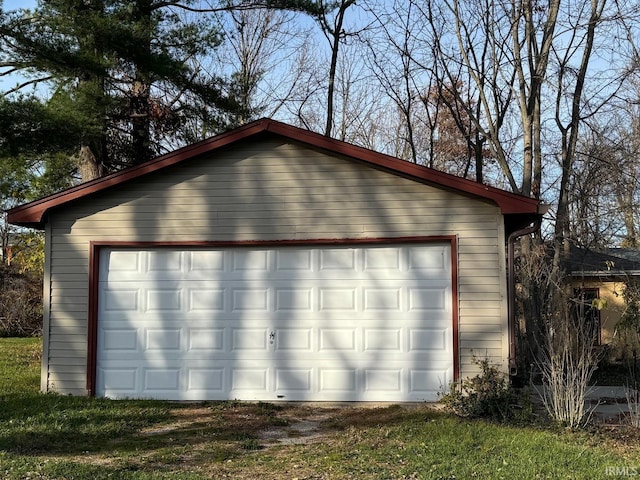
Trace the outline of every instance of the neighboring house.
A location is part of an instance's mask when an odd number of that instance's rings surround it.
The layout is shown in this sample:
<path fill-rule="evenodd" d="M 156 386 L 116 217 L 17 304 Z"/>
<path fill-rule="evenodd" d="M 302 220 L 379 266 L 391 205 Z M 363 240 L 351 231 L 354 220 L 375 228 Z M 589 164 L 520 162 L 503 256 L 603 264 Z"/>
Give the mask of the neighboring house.
<path fill-rule="evenodd" d="M 583 302 L 597 332 L 598 343 L 602 345 L 611 345 L 614 341 L 617 325 L 626 306 L 623 294 L 628 280 L 640 279 L 640 253 L 637 249 L 617 248 L 611 248 L 600 252 L 572 246 L 566 267 L 571 279 L 576 299 Z M 594 299 L 600 299 L 599 308 L 590 308 Z"/>
<path fill-rule="evenodd" d="M 192 400 L 219 399 L 345 401 L 432 401 L 450 382 L 476 371 L 472 356 L 486 357 L 506 368 L 510 352 L 507 316 L 506 239 L 540 218 L 536 200 L 463 179 L 270 120 L 261 120 L 136 166 L 10 210 L 9 222 L 46 231 L 45 290 L 42 389 L 66 394 Z"/>

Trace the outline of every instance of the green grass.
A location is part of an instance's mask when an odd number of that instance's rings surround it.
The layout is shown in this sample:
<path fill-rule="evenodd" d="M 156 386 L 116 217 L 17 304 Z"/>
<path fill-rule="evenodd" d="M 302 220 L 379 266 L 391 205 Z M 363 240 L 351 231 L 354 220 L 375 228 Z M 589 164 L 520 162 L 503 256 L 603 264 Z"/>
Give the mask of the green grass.
<path fill-rule="evenodd" d="M 114 401 L 39 393 L 39 341 L 35 339 L 0 339 L 0 479 L 192 479 L 217 478 L 250 479 L 386 479 L 593 479 L 608 478 L 607 467 L 628 468 L 627 472 L 640 471 L 640 449 L 637 431 L 613 429 L 615 436 L 603 429 L 576 433 L 535 426 L 516 427 L 461 419 L 421 406 L 410 408 L 395 406 L 372 408 L 330 408 L 326 406 L 277 405 L 266 403 L 216 402 L 196 404 L 181 404 L 152 401 Z M 306 420 L 319 410 L 324 420 L 317 425 L 322 434 L 321 438 L 306 444 L 281 444 L 260 434 L 267 430 L 280 429 L 285 437 L 297 441 L 305 436 L 293 428 L 299 420 Z"/>

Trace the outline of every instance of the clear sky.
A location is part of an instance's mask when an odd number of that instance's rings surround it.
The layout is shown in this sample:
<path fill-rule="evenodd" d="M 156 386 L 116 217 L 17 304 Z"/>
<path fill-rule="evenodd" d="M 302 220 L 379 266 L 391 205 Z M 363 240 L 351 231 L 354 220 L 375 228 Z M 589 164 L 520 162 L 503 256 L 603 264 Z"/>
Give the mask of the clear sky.
<path fill-rule="evenodd" d="M 36 0 L 5 0 L 1 2 L 4 10 L 14 10 L 20 8 L 32 8 L 37 4 Z"/>

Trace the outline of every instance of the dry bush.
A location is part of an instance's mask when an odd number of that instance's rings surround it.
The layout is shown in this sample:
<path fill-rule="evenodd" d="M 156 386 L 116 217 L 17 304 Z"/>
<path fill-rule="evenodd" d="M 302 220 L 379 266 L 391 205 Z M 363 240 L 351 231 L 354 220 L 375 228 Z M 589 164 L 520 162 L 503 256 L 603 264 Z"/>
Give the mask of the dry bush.
<path fill-rule="evenodd" d="M 591 413 L 584 408 L 590 380 L 599 363 L 600 351 L 596 347 L 596 336 L 585 315 L 577 309 L 569 309 L 569 312 L 563 312 L 563 305 L 559 305 L 556 314 L 546 319 L 543 336 L 536 360 L 536 364 L 541 374 L 543 387 L 539 391 L 544 405 L 549 415 L 555 422 L 570 428 L 580 428 L 587 424 Z M 561 299 L 571 300 L 560 294 Z"/>
<path fill-rule="evenodd" d="M 15 337 L 38 336 L 42 331 L 42 279 L 18 272 L 8 266 L 0 265 L 0 337 Z"/>
<path fill-rule="evenodd" d="M 580 428 L 589 421 L 589 412 L 584 408 L 590 380 L 599 363 L 601 352 L 597 347 L 597 335 L 584 304 L 576 298 L 572 287 L 559 268 L 555 268 L 544 244 L 527 250 L 519 259 L 519 271 L 522 288 L 519 292 L 523 318 L 520 324 L 520 345 L 526 347 L 529 360 L 540 377 L 542 384 L 538 391 L 547 412 L 553 421 L 570 428 Z"/>
<path fill-rule="evenodd" d="M 629 425 L 635 428 L 640 428 L 640 392 L 637 388 L 627 387 L 626 392 L 626 398 L 627 402 L 628 410 L 626 417 Z"/>

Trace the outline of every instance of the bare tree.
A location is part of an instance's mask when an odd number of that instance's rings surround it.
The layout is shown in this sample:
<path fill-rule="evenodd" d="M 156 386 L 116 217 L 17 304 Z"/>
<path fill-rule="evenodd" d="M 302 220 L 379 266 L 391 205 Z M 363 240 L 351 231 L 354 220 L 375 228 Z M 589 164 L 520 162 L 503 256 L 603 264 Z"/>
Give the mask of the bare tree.
<path fill-rule="evenodd" d="M 231 87 L 234 92 L 240 107 L 234 123 L 243 124 L 265 114 L 272 116 L 276 114 L 301 78 L 295 75 L 295 53 L 304 41 L 307 32 L 295 25 L 296 15 L 288 11 L 259 8 L 254 9 L 236 9 L 228 11 L 224 25 L 226 45 L 217 55 L 217 62 L 229 71 L 232 82 Z"/>
<path fill-rule="evenodd" d="M 421 10 L 422 15 L 432 32 L 441 79 L 439 83 L 444 98 L 449 97 L 455 99 L 456 105 L 465 107 L 461 111 L 473 122 L 480 148 L 485 138 L 512 191 L 522 192 L 522 184 L 516 181 L 510 156 L 514 139 L 504 137 L 504 127 L 510 113 L 514 94 L 514 83 L 516 76 L 512 53 L 507 47 L 512 23 L 508 9 L 501 10 L 501 6 L 487 0 L 476 0 L 465 2 L 445 0 L 441 2 L 428 2 Z M 468 87 L 477 101 L 470 103 L 459 87 L 461 78 L 468 78 Z M 450 109 L 454 114 L 456 109 Z"/>
<path fill-rule="evenodd" d="M 369 67 L 384 93 L 394 104 L 393 112 L 398 113 L 397 128 L 398 140 L 402 143 L 394 149 L 396 156 L 417 163 L 419 162 L 419 149 L 416 136 L 416 107 L 420 101 L 420 86 L 415 84 L 417 74 L 414 70 L 416 66 L 412 58 L 418 54 L 415 50 L 415 39 L 420 37 L 422 33 L 413 13 L 413 2 L 399 2 L 395 1 L 389 11 L 377 11 L 380 5 L 374 5 L 368 10 L 376 21 L 376 28 L 365 39 L 368 49 L 368 57 Z"/>
<path fill-rule="evenodd" d="M 327 10 L 327 4 L 324 0 L 320 0 L 320 4 L 325 12 L 318 17 L 318 20 L 323 33 L 329 44 L 331 53 L 329 66 L 326 105 L 326 122 L 324 130 L 325 136 L 332 136 L 334 119 L 335 83 L 340 47 L 344 39 L 355 34 L 354 32 L 348 33 L 344 27 L 344 23 L 347 10 L 352 6 L 356 4 L 356 0 L 340 0 L 335 4 L 336 7 L 331 14 Z"/>
<path fill-rule="evenodd" d="M 569 234 L 569 241 L 574 245 L 596 250 L 615 245 L 630 247 L 638 247 L 638 220 L 640 199 L 640 165 L 638 160 L 640 153 L 640 145 L 638 141 L 638 116 L 622 113 L 622 109 L 618 108 L 615 114 L 609 114 L 605 122 L 596 125 L 591 124 L 592 130 L 582 135 L 577 147 L 573 170 L 569 181 L 568 214 L 570 219 Z"/>

